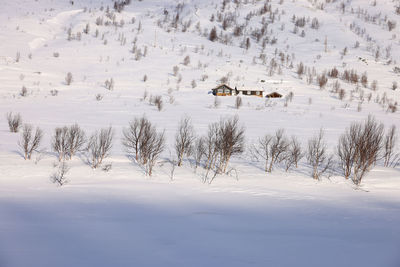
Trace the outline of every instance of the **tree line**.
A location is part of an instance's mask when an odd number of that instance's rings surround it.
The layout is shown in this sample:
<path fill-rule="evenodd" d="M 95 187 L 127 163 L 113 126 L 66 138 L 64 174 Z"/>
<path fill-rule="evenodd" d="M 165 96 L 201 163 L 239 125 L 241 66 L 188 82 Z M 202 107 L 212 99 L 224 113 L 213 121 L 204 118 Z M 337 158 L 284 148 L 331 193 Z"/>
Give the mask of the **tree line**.
<path fill-rule="evenodd" d="M 200 167 L 204 170 L 201 176 L 204 183 L 211 183 L 218 175 L 236 172 L 229 164 L 232 157 L 240 155 L 246 150 L 252 159 L 263 162 L 265 173 L 270 173 L 278 166 L 283 168 L 286 172 L 298 168 L 300 163 L 309 167 L 311 177 L 317 180 L 335 173 L 340 173 L 347 179 L 351 179 L 355 185 L 360 185 L 363 178 L 375 165 L 380 164 L 386 167 L 395 167 L 400 165 L 400 153 L 396 151 L 397 141 L 396 126 L 393 125 L 385 131 L 385 126 L 370 115 L 366 120 L 359 122 L 353 122 L 340 136 L 333 152 L 329 152 L 322 128 L 303 145 L 296 136 L 288 137 L 283 129 L 278 129 L 272 134 L 268 133 L 249 144 L 245 140 L 245 126 L 239 122 L 238 116 L 226 117 L 209 124 L 206 133 L 200 136 L 196 134 L 190 117 L 184 116 L 179 122 L 175 136 L 173 148 L 168 160 L 172 165 L 171 176 L 176 166 L 181 167 L 186 160 L 195 171 Z M 84 155 L 88 165 L 95 169 L 101 167 L 108 171 L 112 165 L 102 166 L 103 162 L 110 154 L 114 140 L 114 131 L 112 126 L 95 131 L 88 137 L 82 128 L 78 124 L 55 128 L 51 139 L 51 148 L 60 163 L 60 167 L 57 173 L 66 173 L 68 169 L 65 163 L 78 153 Z M 159 131 L 151 121 L 144 115 L 134 118 L 122 131 L 122 145 L 129 158 L 142 167 L 146 175 L 151 176 L 156 165 L 167 148 L 166 142 L 165 131 Z M 22 128 L 21 137 L 18 143 L 25 160 L 30 160 L 33 153 L 38 151 L 43 137 L 43 131 L 38 127 L 34 128 L 31 124 L 23 124 L 20 114 L 8 113 L 6 117 L 11 132 L 17 132 Z"/>

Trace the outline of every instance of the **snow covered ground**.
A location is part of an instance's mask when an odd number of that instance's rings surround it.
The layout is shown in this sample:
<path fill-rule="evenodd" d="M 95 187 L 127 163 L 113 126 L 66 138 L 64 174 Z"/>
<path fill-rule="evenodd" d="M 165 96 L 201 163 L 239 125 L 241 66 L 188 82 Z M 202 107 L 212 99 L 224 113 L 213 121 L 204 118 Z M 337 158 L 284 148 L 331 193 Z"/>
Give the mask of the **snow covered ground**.
<path fill-rule="evenodd" d="M 344 14 L 339 2 L 325 3 L 321 10 L 321 1 L 271 1 L 272 11 L 260 16 L 248 14 L 263 7 L 265 1 L 249 1 L 236 10 L 233 1 L 222 10 L 222 1 L 183 1 L 179 8 L 176 1 L 133 1 L 120 13 L 115 13 L 115 25 L 105 12 L 107 5 L 113 10 L 111 1 L 74 1 L 74 6 L 67 1 L 40 0 L 36 1 L 17 0 L 3 3 L 0 12 L 0 168 L 0 267 L 45 266 L 359 266 L 400 267 L 400 169 L 378 166 L 369 172 L 358 188 L 338 172 L 317 182 L 310 177 L 310 168 L 304 159 L 297 169 L 286 172 L 278 165 L 271 174 L 264 174 L 263 164 L 252 159 L 248 150 L 233 159 L 230 165 L 237 170 L 237 175 L 219 175 L 211 185 L 201 183 L 202 167 L 195 173 L 188 160 L 170 177 L 174 137 L 180 117 L 191 116 L 197 135 L 205 134 L 208 124 L 226 116 L 237 115 L 245 127 L 248 147 L 264 134 L 283 128 L 288 136 L 296 135 L 305 147 L 308 139 L 323 127 L 329 152 L 334 152 L 338 138 L 351 122 L 364 120 L 370 113 L 387 127 L 394 125 L 400 128 L 399 111 L 391 112 L 389 106 L 398 106 L 400 89 L 392 90 L 393 82 L 400 83 L 399 74 L 394 71 L 400 58 L 400 22 L 394 8 L 398 2 L 378 0 L 376 5 L 362 0 L 347 1 Z M 77 123 L 89 134 L 102 127 L 112 126 L 115 132 L 113 148 L 105 163 L 112 163 L 111 171 L 93 170 L 85 163 L 83 154 L 69 161 L 68 184 L 59 187 L 49 181 L 58 160 L 50 147 L 54 128 Z M 145 114 L 160 130 L 165 129 L 168 147 L 163 153 L 152 177 L 145 176 L 141 167 L 129 160 L 121 144 L 122 130 L 132 118 Z M 9 132 L 5 116 L 7 112 L 20 113 L 24 122 L 40 127 L 45 132 L 40 153 L 35 153 L 32 160 L 25 161 L 18 146 L 21 134 Z M 208 93 L 225 75 L 228 84 L 239 88 L 262 87 L 267 93 L 276 91 L 286 96 L 293 91 L 293 100 L 268 100 L 243 96 L 243 107 L 235 109 L 235 97 L 218 97 L 219 107 L 214 107 L 214 97 Z M 368 73 L 367 87 L 330 78 L 325 88 L 319 88 L 315 77 L 335 67 L 340 71 L 355 69 L 358 74 Z M 238 23 L 244 25 L 244 35 L 231 38 L 226 45 L 222 36 L 234 32 L 233 25 L 223 31 L 217 12 L 227 16 L 236 13 Z M 266 38 L 277 38 L 276 44 L 267 41 L 264 50 L 251 32 L 262 25 L 263 16 L 268 23 Z M 144 93 L 162 96 L 164 105 L 161 111 L 142 98 Z M 215 26 L 223 34 L 217 42 L 211 42 L 204 33 Z M 308 73 L 299 78 L 296 72 L 299 62 L 307 66 L 314 80 L 308 83 Z M 294 33 L 293 16 L 311 18 Z M 346 92 L 342 101 L 334 90 L 336 81 Z M 114 90 L 107 90 L 104 82 L 112 77 L 115 82 Z M 310 28 L 312 18 L 319 18 L 319 30 Z M 181 10 L 176 29 L 171 25 L 177 10 Z M 252 41 L 248 50 L 241 45 L 248 35 Z M 66 85 L 65 78 L 69 71 L 74 76 L 71 85 Z M 392 19 L 398 26 L 389 32 L 386 24 Z M 28 96 L 20 96 L 22 86 L 27 88 Z M 90 24 L 89 35 L 81 31 Z M 103 18 L 103 25 L 96 25 L 97 18 Z M 186 55 L 191 59 L 188 65 L 183 64 Z M 72 41 L 66 40 L 71 28 Z M 174 76 L 173 66 L 178 66 L 179 70 Z M 375 79 L 378 85 L 377 91 L 372 85 Z M 280 61 L 280 53 L 287 59 Z M 82 39 L 76 40 L 79 31 Z"/>

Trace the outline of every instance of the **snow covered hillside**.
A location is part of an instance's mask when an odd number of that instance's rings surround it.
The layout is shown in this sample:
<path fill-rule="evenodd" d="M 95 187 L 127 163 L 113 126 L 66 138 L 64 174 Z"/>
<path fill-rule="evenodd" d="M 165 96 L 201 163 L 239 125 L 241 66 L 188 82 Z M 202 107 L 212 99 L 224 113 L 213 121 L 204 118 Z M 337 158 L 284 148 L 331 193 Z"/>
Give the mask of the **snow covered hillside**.
<path fill-rule="evenodd" d="M 394 266 L 400 266 L 400 147 L 399 143 L 400 59 L 400 0 L 198 0 L 164 1 L 159 0 L 97 1 L 16 0 L 1 2 L 0 15 L 0 267 L 45 266 Z M 214 96 L 210 90 L 221 84 L 242 90 L 263 89 L 265 97 L 245 96 Z M 179 147 L 180 126 L 190 142 Z M 132 134 L 141 124 L 144 134 L 135 140 Z M 282 94 L 283 98 L 265 98 L 271 92 Z M 229 132 L 231 125 L 236 125 L 235 131 Z M 32 146 L 35 133 L 38 143 Z"/>

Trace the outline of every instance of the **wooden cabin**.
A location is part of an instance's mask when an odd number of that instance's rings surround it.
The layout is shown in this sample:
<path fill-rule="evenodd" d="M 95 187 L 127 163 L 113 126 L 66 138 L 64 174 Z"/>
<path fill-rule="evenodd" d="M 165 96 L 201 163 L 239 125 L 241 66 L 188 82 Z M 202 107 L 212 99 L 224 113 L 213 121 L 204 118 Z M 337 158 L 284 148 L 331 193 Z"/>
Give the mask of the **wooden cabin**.
<path fill-rule="evenodd" d="M 243 95 L 254 96 L 263 97 L 263 95 L 264 91 L 259 89 L 253 90 L 255 89 L 248 89 L 238 90 L 235 86 L 235 89 L 234 89 L 230 87 L 225 84 L 222 84 L 212 90 L 213 95 L 218 96 L 226 96 L 239 95 Z"/>
<path fill-rule="evenodd" d="M 255 89 L 256 90 L 252 89 L 246 89 L 244 90 L 236 90 L 237 92 L 237 94 L 252 96 L 264 97 L 263 96 L 264 91 L 263 90 Z"/>
<path fill-rule="evenodd" d="M 218 96 L 229 96 L 234 95 L 236 94 L 235 89 L 234 89 L 230 87 L 225 84 L 222 84 L 213 89 L 212 90 L 213 95 Z"/>
<path fill-rule="evenodd" d="M 267 95 L 266 94 L 266 98 L 281 98 L 282 96 L 282 95 L 276 92 L 272 92 L 274 93 L 271 93 Z"/>

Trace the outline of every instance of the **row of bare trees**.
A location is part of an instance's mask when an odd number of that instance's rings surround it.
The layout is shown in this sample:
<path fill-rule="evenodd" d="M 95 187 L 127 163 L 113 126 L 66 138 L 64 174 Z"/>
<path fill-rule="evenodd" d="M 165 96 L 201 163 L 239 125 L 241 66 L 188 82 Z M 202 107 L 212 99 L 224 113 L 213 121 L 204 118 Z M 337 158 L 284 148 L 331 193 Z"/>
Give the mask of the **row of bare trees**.
<path fill-rule="evenodd" d="M 260 138 L 250 147 L 249 151 L 253 158 L 264 162 L 264 169 L 266 173 L 271 173 L 278 164 L 288 171 L 293 168 L 298 168 L 300 161 L 305 158 L 311 170 L 311 176 L 315 179 L 321 179 L 322 175 L 332 173 L 338 165 L 345 179 L 350 179 L 357 185 L 361 184 L 362 179 L 371 168 L 380 162 L 386 167 L 397 167 L 400 163 L 400 153 L 396 151 L 397 140 L 396 126 L 392 126 L 385 132 L 384 125 L 376 121 L 374 117 L 370 116 L 364 121 L 352 123 L 339 138 L 335 153 L 329 153 L 322 129 L 314 136 L 308 140 L 305 148 L 295 136 L 287 137 L 283 129 L 279 129 L 273 134 L 267 134 Z M 175 137 L 174 148 L 175 156 L 171 156 L 170 162 L 178 166 L 182 166 L 185 157 L 196 171 L 199 166 L 203 167 L 203 182 L 211 183 L 218 174 L 228 174 L 235 170 L 229 167 L 230 157 L 242 154 L 245 149 L 245 128 L 239 121 L 238 116 L 222 118 L 217 122 L 210 123 L 206 133 L 202 136 L 196 136 L 190 117 L 184 116 L 179 123 Z M 59 127 L 54 130 L 51 147 L 60 162 L 64 162 L 70 159 L 78 152 L 82 152 L 86 155 L 87 161 L 92 168 L 98 168 L 109 154 L 113 144 L 114 131 L 111 127 L 100 129 L 87 138 L 84 131 L 75 123 L 70 126 Z M 165 131 L 157 131 L 156 127 L 144 116 L 134 118 L 123 131 L 122 143 L 129 157 L 144 168 L 146 174 L 151 176 L 155 165 L 166 148 Z M 33 152 L 38 150 L 43 136 L 43 131 L 28 124 L 23 124 L 19 144 L 26 160 L 31 159 Z M 6 118 L 14 118 L 9 113 Z M 15 131 L 15 127 L 10 127 L 10 131 Z M 19 121 L 21 116 L 15 115 Z"/>

